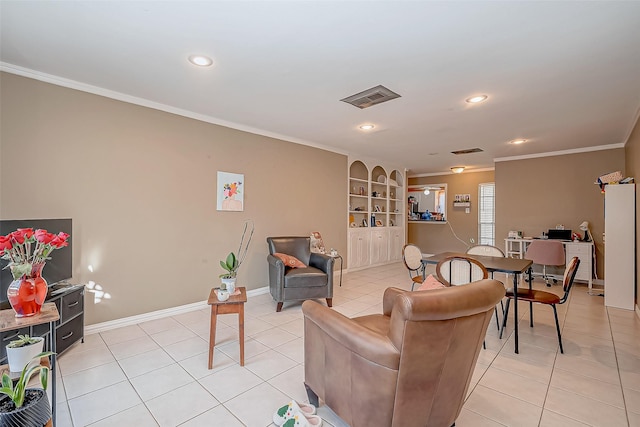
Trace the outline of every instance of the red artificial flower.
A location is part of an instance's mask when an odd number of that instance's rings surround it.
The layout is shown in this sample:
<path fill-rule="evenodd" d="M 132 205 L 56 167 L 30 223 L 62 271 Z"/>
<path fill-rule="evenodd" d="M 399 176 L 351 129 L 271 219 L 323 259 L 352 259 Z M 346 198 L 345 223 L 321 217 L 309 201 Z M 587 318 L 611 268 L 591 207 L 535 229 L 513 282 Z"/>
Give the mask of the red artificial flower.
<path fill-rule="evenodd" d="M 68 241 L 67 243 L 66 238 L 62 238 L 58 235 L 54 236 L 50 243 L 50 245 L 57 249 L 63 247 L 68 246 Z"/>
<path fill-rule="evenodd" d="M 10 235 L 13 242 L 18 244 L 22 244 L 25 242 L 25 238 L 24 233 L 19 230 L 13 231 Z"/>
<path fill-rule="evenodd" d="M 30 239 L 33 235 L 34 234 L 34 230 L 31 228 L 20 228 L 16 230 L 22 233 L 22 234 L 26 239 Z"/>
<path fill-rule="evenodd" d="M 4 252 L 6 250 L 11 250 L 13 246 L 12 247 L 11 240 L 11 234 L 10 234 L 6 236 L 0 236 L 0 254 Z"/>
<path fill-rule="evenodd" d="M 47 230 L 41 229 L 36 229 L 34 233 L 37 241 L 44 244 L 49 244 L 56 236 L 55 234 L 47 232 Z"/>

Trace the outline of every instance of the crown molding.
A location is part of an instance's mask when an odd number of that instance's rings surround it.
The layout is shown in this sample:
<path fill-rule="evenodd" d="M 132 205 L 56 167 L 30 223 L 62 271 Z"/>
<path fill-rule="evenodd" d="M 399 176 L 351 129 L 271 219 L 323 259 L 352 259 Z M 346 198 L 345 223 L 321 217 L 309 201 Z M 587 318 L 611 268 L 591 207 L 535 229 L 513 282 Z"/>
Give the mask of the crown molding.
<path fill-rule="evenodd" d="M 574 154 L 597 151 L 607 150 L 620 148 L 624 148 L 625 143 L 618 143 L 614 144 L 604 145 L 565 150 L 552 152 L 541 153 L 526 155 L 497 158 L 494 158 L 494 162 L 502 162 L 518 160 L 523 160 L 537 158 L 557 156 L 563 155 Z"/>
<path fill-rule="evenodd" d="M 225 120 L 156 102 L 143 98 L 133 96 L 123 93 L 45 73 L 0 61 L 0 71 L 5 72 L 64 87 L 113 99 L 193 119 L 200 121 L 266 137 L 272 138 L 348 156 L 349 152 L 324 145 L 297 138 L 268 131 Z"/>

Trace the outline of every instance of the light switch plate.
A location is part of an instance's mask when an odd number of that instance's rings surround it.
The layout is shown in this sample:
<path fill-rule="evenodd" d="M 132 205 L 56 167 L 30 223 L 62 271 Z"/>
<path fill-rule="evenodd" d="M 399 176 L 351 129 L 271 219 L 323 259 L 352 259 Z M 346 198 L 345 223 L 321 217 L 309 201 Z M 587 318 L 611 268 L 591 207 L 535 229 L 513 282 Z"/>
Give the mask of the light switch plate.
<path fill-rule="evenodd" d="M 466 208 L 465 211 L 466 214 L 469 214 L 470 212 L 470 208 Z"/>

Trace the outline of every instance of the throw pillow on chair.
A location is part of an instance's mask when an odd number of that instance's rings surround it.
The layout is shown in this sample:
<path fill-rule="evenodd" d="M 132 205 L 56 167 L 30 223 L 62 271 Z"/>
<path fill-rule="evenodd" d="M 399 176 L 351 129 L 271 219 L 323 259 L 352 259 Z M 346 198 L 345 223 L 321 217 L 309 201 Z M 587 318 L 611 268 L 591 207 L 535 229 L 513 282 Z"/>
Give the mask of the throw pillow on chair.
<path fill-rule="evenodd" d="M 282 253 L 274 253 L 273 255 L 281 260 L 282 260 L 285 265 L 286 266 L 292 268 L 305 268 L 308 266 L 302 262 L 295 257 L 291 255 L 289 255 Z"/>
<path fill-rule="evenodd" d="M 444 284 L 439 281 L 431 274 L 424 280 L 423 284 L 415 291 L 417 291 L 430 290 L 444 288 L 445 286 Z"/>

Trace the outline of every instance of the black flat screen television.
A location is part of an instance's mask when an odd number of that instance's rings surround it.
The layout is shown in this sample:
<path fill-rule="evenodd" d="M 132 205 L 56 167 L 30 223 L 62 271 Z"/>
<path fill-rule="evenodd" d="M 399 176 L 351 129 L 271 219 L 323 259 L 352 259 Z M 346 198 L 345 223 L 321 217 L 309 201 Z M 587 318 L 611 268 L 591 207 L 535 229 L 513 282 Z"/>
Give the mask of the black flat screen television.
<path fill-rule="evenodd" d="M 69 234 L 68 246 L 52 251 L 49 256 L 51 259 L 47 261 L 42 273 L 49 286 L 72 278 L 72 242 L 73 238 L 72 229 L 72 219 L 30 219 L 26 220 L 0 220 L 0 235 L 6 235 L 20 228 L 44 229 L 55 234 L 62 232 Z M 7 290 L 13 279 L 10 270 L 6 267 L 9 261 L 0 258 L 0 303 L 7 301 Z"/>

